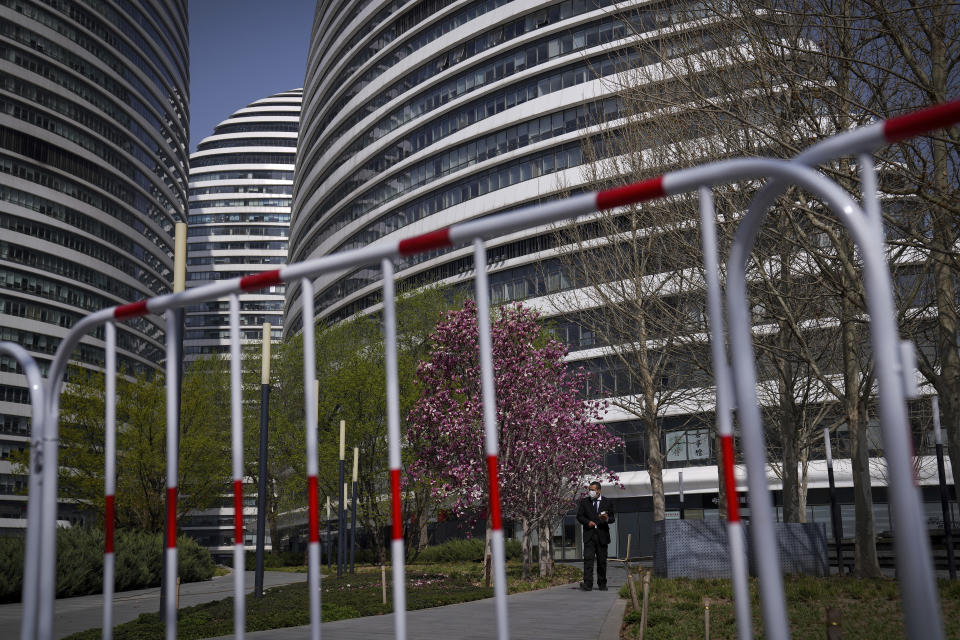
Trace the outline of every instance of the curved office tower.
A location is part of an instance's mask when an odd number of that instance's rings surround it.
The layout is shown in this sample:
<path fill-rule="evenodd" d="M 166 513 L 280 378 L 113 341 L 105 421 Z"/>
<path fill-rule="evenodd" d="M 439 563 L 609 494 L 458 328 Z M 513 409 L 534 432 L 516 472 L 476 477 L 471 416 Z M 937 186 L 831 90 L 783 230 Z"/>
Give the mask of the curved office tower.
<path fill-rule="evenodd" d="M 609 0 L 569 0 L 548 4 L 527 0 L 484 0 L 453 4 L 437 1 L 420 3 L 374 2 L 357 11 L 355 2 L 321 2 L 314 27 L 305 83 L 302 148 L 296 174 L 290 253 L 291 262 L 378 242 L 391 234 L 414 235 L 470 218 L 556 196 L 562 190 L 583 184 L 582 134 L 593 125 L 616 118 L 618 109 L 612 84 L 603 80 L 615 71 L 610 48 L 625 50 L 631 40 Z M 379 301 L 378 270 L 364 269 L 316 281 L 317 316 L 334 320 L 369 308 Z M 470 247 L 412 258 L 397 266 L 398 283 L 415 284 L 448 280 L 471 268 Z M 536 231 L 523 236 L 488 243 L 491 261 L 516 260 L 511 280 L 522 281 L 541 247 Z M 299 286 L 289 286 L 287 330 L 300 329 Z"/>
<path fill-rule="evenodd" d="M 258 100 L 232 114 L 215 128 L 213 134 L 203 139 L 191 156 L 189 211 L 187 286 L 198 286 L 208 282 L 276 268 L 286 262 L 290 207 L 302 90 L 296 89 Z M 208 354 L 226 353 L 229 345 L 227 301 L 216 301 L 189 308 L 186 315 L 185 356 L 189 361 Z M 240 295 L 242 339 L 259 342 L 262 338 L 262 323 L 271 322 L 273 335 L 279 338 L 282 329 L 283 285 Z"/>
<path fill-rule="evenodd" d="M 764 94 L 775 98 L 791 81 L 773 82 L 768 70 L 757 73 L 752 50 L 721 28 L 725 15 L 696 0 L 633 1 L 583 0 L 368 1 L 322 0 L 318 5 L 306 73 L 300 150 L 296 171 L 290 237 L 290 262 L 433 231 L 451 224 L 577 191 L 588 183 L 593 155 L 607 178 L 622 167 L 642 169 L 634 180 L 661 172 L 658 157 L 727 155 L 722 130 L 740 137 L 736 117 L 715 130 L 700 111 L 681 109 L 686 92 L 673 79 L 698 80 L 697 62 L 706 59 L 729 61 L 695 88 L 709 98 L 733 95 L 749 122 L 756 92 L 744 92 L 759 77 Z M 656 380 L 662 390 L 684 390 L 655 417 L 663 434 L 655 454 L 638 413 L 615 407 L 604 419 L 625 445 L 606 456 L 607 466 L 621 473 L 619 497 L 632 499 L 619 508 L 621 537 L 631 521 L 642 531 L 651 531 L 652 505 L 636 511 L 650 493 L 649 460 L 660 457 L 674 510 L 680 469 L 685 471 L 688 517 L 717 518 L 717 481 L 712 382 L 689 363 L 707 361 L 704 342 L 692 342 L 684 358 L 671 358 Z M 570 346 L 569 360 L 585 365 L 592 375 L 588 396 L 642 399 L 635 375 L 605 356 L 609 343 L 593 329 L 605 319 L 583 322 L 584 313 L 603 306 L 581 296 L 584 278 L 557 257 L 560 240 L 552 229 L 530 229 L 487 242 L 492 303 L 523 299 L 552 315 L 554 333 Z M 322 323 L 378 310 L 381 284 L 379 268 L 361 268 L 316 279 L 314 305 Z M 472 285 L 472 248 L 466 246 L 405 258 L 395 266 L 399 288 L 442 282 L 465 287 Z M 655 294 L 683 328 L 703 321 L 700 288 Z M 689 266 L 688 257 L 638 247 L 626 256 L 650 255 L 644 275 L 676 273 Z M 295 282 L 287 288 L 286 332 L 302 331 L 300 288 Z M 620 134 L 638 136 L 623 154 L 640 156 L 637 163 L 609 163 L 619 145 L 604 146 Z M 807 521 L 825 521 L 826 494 L 817 488 L 809 497 Z M 645 81 L 642 99 L 617 97 L 623 77 Z M 814 460 L 809 486 L 825 487 L 826 465 Z M 800 69 L 809 63 L 800 54 L 813 44 L 804 43 L 788 59 Z M 771 109 L 789 122 L 791 109 L 768 101 L 757 108 Z M 889 530 L 886 506 L 878 502 L 877 531 Z M 578 553 L 569 534 L 579 529 L 568 522 L 562 548 Z M 634 341 L 633 323 L 626 322 L 620 344 Z M 642 236 L 660 234 L 660 222 L 639 230 Z M 600 279 L 617 267 L 594 262 Z M 910 409 L 919 420 L 930 414 L 915 402 Z M 641 553 L 652 553 L 651 540 L 639 536 Z M 552 300 L 566 297 L 575 302 L 558 311 Z M 580 236 L 590 238 L 592 219 Z M 597 139 L 598 128 L 612 137 Z M 750 155 L 767 148 L 759 142 Z"/>
<path fill-rule="evenodd" d="M 186 221 L 188 85 L 187 1 L 183 0 L 119 2 L 46 2 L 0 1 L 0 340 L 17 342 L 31 353 L 45 371 L 61 338 L 80 317 L 102 308 L 171 291 L 174 223 Z M 10 473 L 9 451 L 27 446 L 30 409 L 24 377 L 15 363 L 0 356 L 0 528 L 22 526 L 5 519 L 23 517 L 26 496 L 12 496 L 26 481 Z M 162 357 L 162 319 L 150 316 L 118 325 L 118 363 L 129 370 L 158 366 Z M 74 356 L 86 365 L 101 366 L 104 357 L 102 334 L 84 337 Z"/>

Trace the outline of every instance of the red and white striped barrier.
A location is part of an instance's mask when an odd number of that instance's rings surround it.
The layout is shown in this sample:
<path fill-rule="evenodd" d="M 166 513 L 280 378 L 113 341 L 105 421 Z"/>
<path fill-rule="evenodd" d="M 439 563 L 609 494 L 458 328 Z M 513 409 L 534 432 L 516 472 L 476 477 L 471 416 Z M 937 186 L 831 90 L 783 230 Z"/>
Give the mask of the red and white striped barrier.
<path fill-rule="evenodd" d="M 716 216 L 712 190 L 702 186 L 699 191 L 701 238 L 703 252 L 708 323 L 711 337 L 711 357 L 713 365 L 716 390 L 716 403 L 715 412 L 718 432 L 721 442 L 721 453 L 726 503 L 727 531 L 738 638 L 742 640 L 750 640 L 752 635 L 745 534 L 740 519 L 735 472 L 735 452 L 732 423 L 733 397 L 731 374 L 727 360 L 723 322 L 722 293 L 720 280 L 719 249 L 716 228 Z"/>
<path fill-rule="evenodd" d="M 306 468 L 308 492 L 308 588 L 309 592 L 310 632 L 311 640 L 320 640 L 321 608 L 321 590 L 318 488 L 318 479 L 317 402 L 318 390 L 316 382 L 315 341 L 314 330 L 303 330 L 304 368 L 304 390 L 306 438 Z M 311 328 L 315 326 L 314 311 L 313 285 L 309 278 L 303 278 L 301 283 L 302 307 L 302 327 Z"/>
<path fill-rule="evenodd" d="M 498 638 L 508 638 L 504 544 L 499 499 L 497 426 L 484 239 L 600 211 L 699 189 L 703 227 L 709 316 L 717 383 L 717 412 L 727 493 L 728 517 L 739 639 L 751 638 L 742 533 L 739 523 L 730 417 L 734 392 L 741 422 L 766 632 L 771 639 L 789 638 L 765 469 L 766 461 L 756 396 L 749 314 L 744 315 L 745 287 L 743 270 L 754 236 L 778 184 L 797 184 L 819 197 L 847 225 L 866 259 L 873 344 L 877 358 L 885 441 L 891 429 L 906 438 L 902 355 L 892 350 L 897 338 L 877 207 L 867 197 L 867 215 L 844 190 L 808 166 L 845 153 L 865 153 L 881 145 L 960 121 L 960 102 L 954 102 L 845 133 L 815 146 L 792 161 L 751 158 L 723 161 L 665 174 L 647 181 L 465 222 L 418 236 L 330 255 L 278 269 L 106 309 L 82 318 L 63 339 L 52 364 L 45 389 L 32 396 L 35 414 L 34 447 L 41 436 L 45 458 L 42 488 L 32 472 L 28 527 L 40 528 L 40 551 L 27 544 L 27 566 L 38 567 L 39 580 L 25 580 L 23 638 L 52 638 L 53 569 L 56 498 L 56 450 L 59 397 L 67 362 L 82 336 L 101 325 L 107 325 L 108 423 L 115 404 L 115 322 L 149 314 L 167 313 L 167 451 L 177 450 L 179 359 L 175 344 L 179 329 L 175 309 L 228 296 L 230 303 L 231 365 L 231 433 L 235 514 L 235 635 L 244 636 L 242 456 L 238 293 L 300 281 L 304 329 L 315 326 L 312 278 L 347 268 L 379 264 L 383 271 L 389 458 L 393 522 L 392 551 L 396 638 L 406 639 L 400 442 L 393 271 L 392 261 L 403 256 L 471 242 L 474 249 L 484 423 L 494 564 L 495 604 Z M 903 587 L 908 632 L 911 638 L 942 638 L 937 601 L 929 554 L 899 519 L 912 516 L 921 506 L 911 479 L 901 479 L 895 459 L 891 463 L 891 486 L 906 487 L 892 492 L 898 535 L 898 564 Z M 314 331 L 304 330 L 304 388 L 309 529 L 308 576 L 311 638 L 320 639 L 321 608 L 317 444 Z M 733 369 L 730 376 L 723 351 L 723 332 L 716 235 L 710 186 L 754 179 L 772 180 L 754 201 L 739 229 L 729 261 L 727 299 Z M 166 637 L 176 638 L 176 569 L 177 459 L 167 456 Z M 107 445 L 105 566 L 112 572 L 115 443 Z M 110 637 L 112 597 L 104 597 L 104 637 Z M 0 349 L 30 362 L 29 355 L 12 345 L 0 344 Z M 921 550 L 900 550 L 900 537 Z M 112 576 L 105 575 L 105 596 L 112 594 Z M 929 607 L 907 592 L 912 589 L 928 600 Z"/>
<path fill-rule="evenodd" d="M 166 349 L 166 445 L 167 457 L 166 492 L 166 533 L 164 565 L 164 609 L 165 636 L 167 640 L 175 640 L 177 623 L 177 602 L 176 579 L 178 566 L 177 551 L 178 456 L 168 454 L 179 450 L 180 364 L 178 341 L 170 336 L 179 336 L 180 324 L 173 307 L 166 311 L 166 328 L 167 332 Z"/>
<path fill-rule="evenodd" d="M 243 431 L 242 420 L 243 412 L 242 403 L 240 307 L 238 294 L 234 293 L 229 296 L 230 373 L 231 389 L 231 447 L 234 514 L 234 549 L 233 558 L 235 639 L 242 640 L 245 632 L 245 569 L 243 479 Z"/>
<path fill-rule="evenodd" d="M 389 470 L 390 474 L 392 524 L 391 551 L 393 598 L 395 625 L 395 636 L 397 640 L 405 640 L 407 636 L 406 621 L 406 601 L 405 564 L 402 507 L 399 390 L 394 276 L 393 262 L 385 257 L 381 262 L 383 289 L 387 409 Z"/>
<path fill-rule="evenodd" d="M 0 342 L 0 355 L 9 355 L 19 364 L 27 381 L 31 399 L 30 472 L 28 487 L 28 517 L 23 570 L 21 640 L 30 640 L 35 637 L 49 635 L 52 620 L 40 606 L 40 602 L 49 601 L 51 606 L 54 594 L 53 558 L 41 556 L 43 550 L 49 548 L 41 535 L 51 528 L 55 533 L 56 523 L 56 511 L 51 514 L 44 511 L 48 503 L 44 499 L 52 472 L 54 510 L 56 493 L 56 436 L 52 441 L 53 463 L 47 458 L 48 444 L 44 414 L 47 405 L 41 371 L 35 361 L 23 347 L 14 343 Z M 42 528 L 45 521 L 53 522 L 53 527 Z"/>
<path fill-rule="evenodd" d="M 861 182 L 863 209 L 833 209 L 848 230 L 865 260 L 863 274 L 871 320 L 871 338 L 878 376 L 881 425 L 890 480 L 888 488 L 894 521 L 897 571 L 900 580 L 906 627 L 910 638 L 941 638 L 943 633 L 928 536 L 925 530 L 921 499 L 914 482 L 910 452 L 913 448 L 906 412 L 906 392 L 915 385 L 913 366 L 905 356 L 913 351 L 901 342 L 895 323 L 892 284 L 883 249 L 885 240 L 872 152 L 884 146 L 960 122 L 960 99 L 838 134 L 811 147 L 792 160 L 799 165 L 816 166 L 846 155 L 857 155 Z M 790 181 L 773 179 L 754 198 L 737 231 L 728 266 L 728 313 L 738 412 L 743 432 L 750 493 L 756 497 L 766 483 L 760 479 L 765 458 L 761 420 L 757 403 L 755 373 L 744 271 L 746 260 L 765 214 Z M 769 501 L 751 501 L 751 520 L 759 556 L 766 559 L 758 564 L 766 628 L 775 630 L 774 638 L 789 638 L 780 572 L 774 569 L 777 557 L 772 512 Z"/>
<path fill-rule="evenodd" d="M 113 628 L 113 596 L 115 584 L 114 532 L 115 524 L 116 458 L 116 325 L 112 322 L 106 322 L 105 327 L 105 471 L 104 479 L 105 491 L 104 525 L 105 533 L 103 589 L 103 640 L 111 640 Z"/>

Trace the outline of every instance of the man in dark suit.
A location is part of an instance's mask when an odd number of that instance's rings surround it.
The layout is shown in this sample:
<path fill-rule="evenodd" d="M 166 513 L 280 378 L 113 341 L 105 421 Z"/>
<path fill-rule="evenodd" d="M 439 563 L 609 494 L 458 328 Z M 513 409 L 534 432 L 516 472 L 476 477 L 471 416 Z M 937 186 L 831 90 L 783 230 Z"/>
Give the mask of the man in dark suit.
<path fill-rule="evenodd" d="M 606 569 L 607 565 L 607 550 L 610 540 L 609 524 L 616 521 L 612 503 L 609 499 L 601 497 L 601 486 L 599 482 L 592 482 L 589 486 L 589 494 L 578 502 L 577 519 L 583 526 L 584 566 L 584 577 L 579 589 L 586 591 L 592 590 L 593 580 L 593 567 L 596 560 L 598 590 L 607 591 Z"/>

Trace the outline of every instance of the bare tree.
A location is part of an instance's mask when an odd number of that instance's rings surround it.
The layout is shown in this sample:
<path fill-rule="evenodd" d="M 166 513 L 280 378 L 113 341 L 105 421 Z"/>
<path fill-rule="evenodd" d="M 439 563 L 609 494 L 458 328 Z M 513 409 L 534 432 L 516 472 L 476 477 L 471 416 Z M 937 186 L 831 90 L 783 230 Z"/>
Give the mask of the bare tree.
<path fill-rule="evenodd" d="M 636 43 L 617 60 L 624 72 L 610 80 L 620 97 L 621 117 L 584 145 L 595 161 L 588 177 L 595 186 L 649 177 L 662 171 L 732 155 L 793 156 L 814 140 L 930 103 L 943 101 L 957 90 L 957 4 L 938 2 L 923 4 L 809 0 L 798 2 L 719 0 L 680 8 L 650 7 L 624 17 Z M 858 261 L 850 240 L 807 194 L 793 190 L 783 196 L 770 217 L 776 242 L 760 243 L 753 257 L 751 280 L 773 332 L 757 343 L 771 384 L 776 386 L 777 438 L 783 446 L 788 518 L 800 517 L 795 463 L 832 402 L 839 402 L 851 434 L 857 518 L 857 568 L 864 576 L 877 574 L 866 429 L 873 374 L 869 352 L 863 349 L 865 308 Z M 942 397 L 951 453 L 960 456 L 960 358 L 958 354 L 957 271 L 957 135 L 951 132 L 896 147 L 880 155 L 883 193 L 900 206 L 888 207 L 895 265 L 908 264 L 930 295 L 921 301 L 910 295 L 900 310 L 906 329 L 921 342 L 921 369 Z M 689 271 L 698 263 L 695 243 L 678 231 L 695 218 L 694 207 L 674 201 L 666 206 L 611 213 L 578 228 L 571 260 L 592 295 L 593 307 L 607 312 L 581 316 L 598 334 L 607 333 L 612 358 L 647 363 L 635 370 L 639 381 L 651 374 L 650 359 L 636 357 L 651 345 L 649 326 L 658 304 L 699 279 Z M 723 233 L 753 186 L 717 193 Z M 858 164 L 843 158 L 824 169 L 853 193 L 859 190 Z M 654 242 L 673 264 L 655 264 L 645 252 Z M 610 318 L 631 318 L 630 340 L 611 326 Z M 651 477 L 660 470 L 659 440 L 649 448 Z M 802 284 L 794 282 L 793 264 L 810 266 Z M 841 340 L 825 340 L 831 320 Z M 625 310 L 623 301 L 632 297 L 644 303 Z M 810 391 L 814 380 L 822 392 L 818 403 Z M 680 330 L 681 318 L 669 313 L 669 324 Z M 808 288 L 820 287 L 823 294 L 814 298 Z M 652 361 L 662 369 L 672 358 Z M 673 339 L 671 357 L 683 340 Z M 626 291 L 608 283 L 630 283 Z"/>
<path fill-rule="evenodd" d="M 660 172 L 733 155 L 794 155 L 811 133 L 803 111 L 795 109 L 791 90 L 773 75 L 780 64 L 804 65 L 804 55 L 770 44 L 770 32 L 747 10 L 729 12 L 730 2 L 713 8 L 709 2 L 670 12 L 661 7 L 640 10 L 624 18 L 637 43 L 616 61 L 623 71 L 608 82 L 620 97 L 620 119 L 607 123 L 600 133 L 584 145 L 592 161 L 587 178 L 596 187 L 649 177 Z M 608 345 L 607 368 L 625 371 L 641 393 L 618 397 L 615 403 L 643 418 L 656 519 L 662 517 L 660 432 L 658 419 L 668 407 L 703 401 L 710 371 L 703 318 L 702 260 L 696 227 L 696 204 L 692 199 L 676 198 L 667 203 L 602 214 L 566 233 L 567 242 L 577 250 L 566 255 L 583 287 L 576 292 L 595 311 L 578 317 Z M 792 268 L 768 270 L 775 263 L 788 265 L 797 253 L 796 243 L 767 243 L 754 254 L 752 279 L 767 288 L 768 308 L 781 313 L 764 319 L 775 325 L 775 339 L 759 342 L 772 373 L 776 373 L 778 441 L 782 446 L 786 516 L 791 520 L 800 520 L 798 420 L 811 378 L 800 374 L 811 354 L 796 354 L 794 335 L 785 329 L 786 318 L 803 315 L 792 308 L 801 294 L 791 285 Z M 736 219 L 755 185 L 715 189 L 723 245 L 728 244 Z M 777 217 L 789 214 L 790 208 L 781 208 L 774 217 L 778 228 L 785 225 Z M 765 62 L 770 56 L 780 56 L 775 65 Z"/>

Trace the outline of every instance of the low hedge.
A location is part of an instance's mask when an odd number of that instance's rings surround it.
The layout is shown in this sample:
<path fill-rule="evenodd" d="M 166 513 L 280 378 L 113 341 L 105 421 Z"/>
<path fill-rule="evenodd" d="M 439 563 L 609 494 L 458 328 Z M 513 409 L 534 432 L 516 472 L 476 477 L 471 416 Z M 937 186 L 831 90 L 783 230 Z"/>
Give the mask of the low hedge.
<path fill-rule="evenodd" d="M 482 562 L 484 550 L 485 540 L 478 538 L 471 539 L 455 539 L 439 545 L 424 547 L 416 557 L 416 561 L 428 563 L 437 562 Z M 514 540 L 505 540 L 505 555 L 508 560 L 519 560 L 522 554 L 520 541 Z"/>
<path fill-rule="evenodd" d="M 104 534 L 103 530 L 81 527 L 57 529 L 57 541 L 56 598 L 102 593 Z M 115 590 L 122 591 L 158 586 L 161 582 L 162 534 L 130 530 L 117 530 L 115 540 Z M 0 537 L 0 602 L 15 602 L 21 599 L 25 542 L 23 537 Z M 178 539 L 178 574 L 183 582 L 193 582 L 210 579 L 214 575 L 215 565 L 208 551 L 191 538 L 181 535 Z"/>
<path fill-rule="evenodd" d="M 273 551 L 264 553 L 264 568 L 268 569 L 295 566 L 302 566 L 306 563 L 305 556 L 305 552 Z M 246 551 L 245 565 L 248 570 L 252 570 L 256 565 L 256 551 Z"/>

